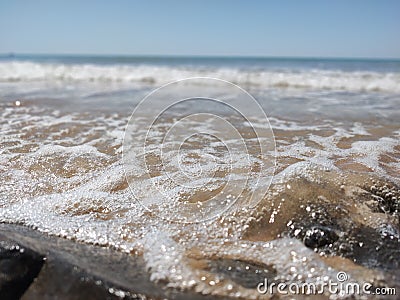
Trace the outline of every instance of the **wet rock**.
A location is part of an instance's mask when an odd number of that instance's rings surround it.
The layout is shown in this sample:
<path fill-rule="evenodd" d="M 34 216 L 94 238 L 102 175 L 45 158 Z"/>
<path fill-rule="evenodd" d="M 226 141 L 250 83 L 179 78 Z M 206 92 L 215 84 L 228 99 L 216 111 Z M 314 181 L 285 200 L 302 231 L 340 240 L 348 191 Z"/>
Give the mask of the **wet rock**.
<path fill-rule="evenodd" d="M 226 278 L 230 279 L 246 288 L 256 288 L 259 283 L 264 281 L 266 277 L 271 283 L 277 274 L 276 270 L 270 266 L 258 264 L 253 263 L 239 260 L 225 259 L 220 259 L 216 260 L 211 260 L 208 265 L 211 272 L 223 275 Z"/>
<path fill-rule="evenodd" d="M 377 268 L 386 270 L 400 277 L 400 240 L 392 235 L 386 232 L 385 235 L 370 227 L 361 227 L 354 230 L 351 235 L 353 240 L 353 248 L 352 252 L 348 254 L 348 257 L 353 259 L 356 263 L 372 268 Z"/>
<path fill-rule="evenodd" d="M 374 184 L 370 189 L 372 197 L 376 202 L 378 207 L 378 211 L 389 214 L 400 216 L 400 190 L 394 186 L 389 187 L 388 185 L 385 185 L 378 187 Z"/>
<path fill-rule="evenodd" d="M 22 226 L 6 224 L 0 224 L 0 300 L 16 299 L 29 300 L 34 299 L 49 300 L 56 299 L 60 300 L 83 299 L 167 299 L 215 299 L 215 297 L 198 294 L 194 292 L 171 289 L 165 289 L 165 286 L 150 281 L 150 275 L 146 270 L 143 257 L 125 254 L 115 250 L 76 242 L 56 237 L 52 237 Z"/>
<path fill-rule="evenodd" d="M 88 274 L 82 269 L 76 266 L 72 266 L 68 264 L 63 264 L 53 259 L 47 261 L 39 275 L 35 281 L 24 294 L 21 300 L 38 299 L 48 300 L 55 299 L 122 299 L 118 295 L 125 296 L 122 298 L 131 299 L 148 299 L 143 295 L 132 293 L 126 290 L 119 289 L 114 287 L 112 291 L 118 294 L 112 293 L 107 289 L 111 289 L 107 283 L 99 279 Z"/>
<path fill-rule="evenodd" d="M 0 241 L 0 299 L 19 299 L 25 291 L 31 284 L 41 269 L 43 264 L 43 257 L 32 251 L 24 248 L 17 244 L 5 241 Z"/>
<path fill-rule="evenodd" d="M 303 239 L 304 244 L 308 247 L 311 248 L 319 248 L 327 245 L 332 244 L 338 240 L 338 235 L 331 229 L 327 227 L 321 226 L 316 226 L 307 230 Z"/>

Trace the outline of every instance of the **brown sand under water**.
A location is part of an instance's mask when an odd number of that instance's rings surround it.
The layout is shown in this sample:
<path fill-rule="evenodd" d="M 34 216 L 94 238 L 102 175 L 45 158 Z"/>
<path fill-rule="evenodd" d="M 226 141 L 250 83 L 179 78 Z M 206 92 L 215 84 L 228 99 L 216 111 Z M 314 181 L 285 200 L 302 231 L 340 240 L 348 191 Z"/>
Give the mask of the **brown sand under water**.
<path fill-rule="evenodd" d="M 167 185 L 170 178 L 163 178 L 165 170 L 156 151 L 158 141 L 156 136 L 151 144 L 155 150 L 147 155 L 151 177 L 146 176 L 146 170 L 133 159 L 131 172 L 126 175 L 121 156 L 127 113 L 94 113 L 66 112 L 43 108 L 39 105 L 23 101 L 21 106 L 3 105 L 1 113 L 0 168 L 2 183 L 0 189 L 1 221 L 31 226 L 43 232 L 87 243 L 98 244 L 143 257 L 152 280 L 173 288 L 193 290 L 205 294 L 246 299 L 262 297 L 254 288 L 264 277 L 274 282 L 291 282 L 324 281 L 323 276 L 335 278 L 337 271 L 344 271 L 356 282 L 370 282 L 375 286 L 400 287 L 400 201 L 399 175 L 400 149 L 397 127 L 383 124 L 362 124 L 364 132 L 355 130 L 351 125 L 294 123 L 288 120 L 274 118 L 270 120 L 274 131 L 277 151 L 275 174 L 268 192 L 254 209 L 235 207 L 205 223 L 178 224 L 168 222 L 158 217 L 167 207 L 154 202 L 151 213 L 137 202 L 131 191 L 151 199 L 156 198 L 152 179 L 164 184 L 165 193 L 180 202 L 202 203 L 223 189 L 229 172 L 239 176 L 246 171 L 259 172 L 263 163 L 257 147 L 250 147 L 251 168 L 243 167 L 241 153 L 233 153 L 232 169 L 226 168 L 228 157 L 224 146 L 199 137 L 182 148 L 188 173 L 196 171 L 202 148 L 219 164 L 209 185 L 190 190 L 175 190 Z M 165 119 L 158 133 L 164 133 L 173 119 Z M 253 132 L 244 126 L 241 131 L 250 138 L 254 137 Z M 172 163 L 176 153 L 169 153 Z M 133 185 L 129 188 L 125 175 Z"/>

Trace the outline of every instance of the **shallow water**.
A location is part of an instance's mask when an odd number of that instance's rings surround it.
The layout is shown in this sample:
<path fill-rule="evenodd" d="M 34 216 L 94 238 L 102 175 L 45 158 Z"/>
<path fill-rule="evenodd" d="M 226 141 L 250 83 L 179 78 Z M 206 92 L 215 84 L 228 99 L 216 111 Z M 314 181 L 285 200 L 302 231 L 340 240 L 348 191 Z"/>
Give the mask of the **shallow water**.
<path fill-rule="evenodd" d="M 201 293 L 246 298 L 262 297 L 254 287 L 265 278 L 274 282 L 316 282 L 337 281 L 337 272 L 345 271 L 353 282 L 371 282 L 375 286 L 399 286 L 400 230 L 399 218 L 400 130 L 398 122 L 400 115 L 399 75 L 393 69 L 366 74 L 372 70 L 294 70 L 284 75 L 276 71 L 248 69 L 241 73 L 240 69 L 208 68 L 202 74 L 196 66 L 156 66 L 171 73 L 171 77 L 154 70 L 155 66 L 123 66 L 53 64 L 38 62 L 0 62 L 0 170 L 3 182 L 0 188 L 0 221 L 32 226 L 43 232 L 81 241 L 113 247 L 129 253 L 143 255 L 152 279 L 174 288 L 195 290 Z M 172 79 L 187 74 L 217 76 L 237 83 L 255 96 L 268 117 L 275 138 L 255 139 L 254 128 L 265 126 L 264 120 L 251 115 L 249 119 L 252 127 L 225 107 L 199 101 L 188 102 L 171 110 L 157 120 L 150 133 L 144 157 L 142 144 L 131 144 L 123 150 L 125 130 L 134 107 L 149 92 Z M 240 134 L 240 139 L 226 133 L 215 119 L 210 119 L 209 115 L 188 119 L 182 128 L 169 133 L 178 120 L 192 112 L 217 114 L 232 124 Z M 148 114 L 144 113 L 129 122 L 129 134 L 141 138 L 147 135 Z M 256 185 L 269 190 L 253 208 L 243 204 Z M 200 85 L 191 87 L 197 90 L 212 89 L 214 94 L 242 101 L 226 91 Z M 174 147 L 185 130 L 208 134 L 188 135 L 179 148 Z M 131 79 L 147 72 L 157 77 L 151 80 Z M 265 156 L 260 156 L 260 143 L 267 146 Z M 198 216 L 210 216 L 205 222 L 194 222 Z M 283 75 L 289 84 L 276 84 Z M 231 179 L 228 193 L 220 194 Z M 244 140 L 246 153 L 237 145 Z M 162 162 L 159 153 L 161 143 L 164 153 Z M 225 134 L 225 141 L 218 140 L 218 134 Z M 158 112 L 159 105 L 147 107 Z M 263 181 L 255 181 L 261 172 Z M 207 201 L 218 196 L 214 204 Z M 162 201 L 160 193 L 168 200 Z"/>

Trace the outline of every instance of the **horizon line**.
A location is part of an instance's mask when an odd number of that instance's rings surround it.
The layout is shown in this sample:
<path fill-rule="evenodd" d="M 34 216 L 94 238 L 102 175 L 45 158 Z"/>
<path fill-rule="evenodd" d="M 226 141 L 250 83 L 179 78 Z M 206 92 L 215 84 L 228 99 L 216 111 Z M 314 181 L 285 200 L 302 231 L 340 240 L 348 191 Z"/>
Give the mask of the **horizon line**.
<path fill-rule="evenodd" d="M 230 55 L 212 54 L 110 54 L 100 53 L 96 54 L 90 53 L 42 53 L 10 52 L 6 52 L 4 53 L 0 53 L 0 57 L 5 58 L 9 57 L 9 58 L 21 56 L 45 56 L 62 57 L 60 56 L 69 57 L 124 57 L 128 58 L 129 57 L 158 58 L 236 58 L 259 59 L 266 59 L 270 58 L 274 59 L 331 59 L 354 60 L 383 60 L 400 61 L 400 57 L 387 57 L 349 56 L 313 56 L 309 55 L 303 56 L 290 56 L 268 55 L 246 55 L 234 54 Z"/>

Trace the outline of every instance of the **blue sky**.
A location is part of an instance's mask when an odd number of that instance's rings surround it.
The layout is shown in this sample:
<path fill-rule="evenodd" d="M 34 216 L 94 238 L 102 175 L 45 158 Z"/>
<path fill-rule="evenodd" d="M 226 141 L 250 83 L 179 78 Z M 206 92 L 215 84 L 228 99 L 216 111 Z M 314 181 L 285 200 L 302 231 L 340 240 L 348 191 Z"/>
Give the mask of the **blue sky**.
<path fill-rule="evenodd" d="M 400 1 L 370 1 L 366 0 L 348 1 L 222 1 L 127 1 L 40 1 L 8 1 L 0 0 L 0 53 L 102 54 L 143 55 L 226 55 L 261 56 L 306 56 L 329 57 L 365 57 L 400 58 Z"/>

